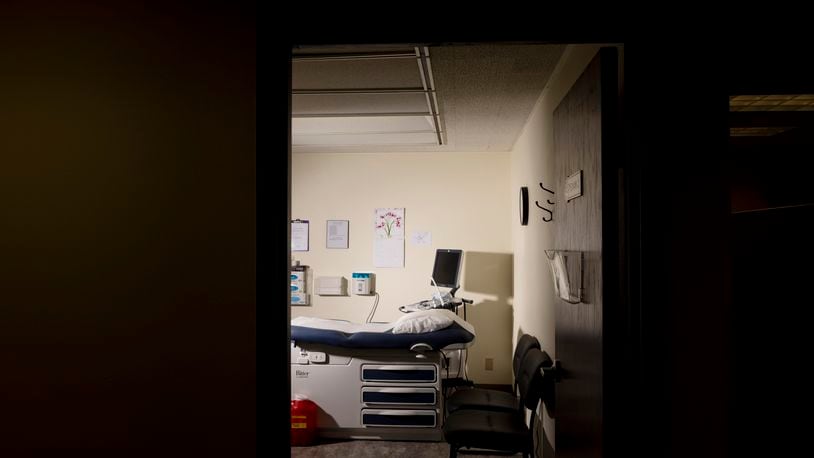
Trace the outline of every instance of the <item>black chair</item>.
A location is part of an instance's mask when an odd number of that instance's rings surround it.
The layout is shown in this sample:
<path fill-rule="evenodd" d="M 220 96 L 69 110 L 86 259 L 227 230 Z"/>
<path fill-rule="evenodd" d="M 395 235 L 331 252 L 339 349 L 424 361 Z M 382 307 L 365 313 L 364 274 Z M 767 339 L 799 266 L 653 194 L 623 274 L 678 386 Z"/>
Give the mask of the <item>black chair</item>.
<path fill-rule="evenodd" d="M 514 382 L 512 393 L 496 390 L 474 388 L 457 390 L 446 399 L 446 409 L 449 414 L 461 409 L 473 409 L 512 412 L 518 410 L 517 385 L 517 380 L 522 360 L 530 348 L 541 349 L 538 339 L 525 333 L 518 340 L 515 350 L 512 363 Z"/>
<path fill-rule="evenodd" d="M 535 412 L 542 396 L 547 389 L 546 385 L 553 381 L 543 379 L 552 375 L 545 375 L 543 369 L 553 366 L 549 356 L 537 348 L 532 348 L 526 354 L 522 362 L 518 377 L 520 400 L 519 409 L 513 412 L 504 412 L 468 409 L 461 409 L 448 416 L 443 428 L 445 440 L 450 444 L 450 458 L 456 457 L 459 449 L 465 447 L 515 453 L 523 453 L 524 457 L 530 457 L 534 450 L 534 436 L 533 438 Z M 532 411 L 530 426 L 525 424 L 525 411 L 526 407 Z"/>

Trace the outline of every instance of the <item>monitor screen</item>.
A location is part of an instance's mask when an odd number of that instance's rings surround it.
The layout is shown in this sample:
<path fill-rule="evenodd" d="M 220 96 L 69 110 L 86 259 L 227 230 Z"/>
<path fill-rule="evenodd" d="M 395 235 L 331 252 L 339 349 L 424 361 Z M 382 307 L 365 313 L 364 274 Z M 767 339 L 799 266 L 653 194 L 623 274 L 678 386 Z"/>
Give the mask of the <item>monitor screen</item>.
<path fill-rule="evenodd" d="M 454 249 L 438 249 L 436 252 L 432 276 L 438 287 L 456 288 L 458 284 L 462 261 L 463 254 L 462 250 Z"/>

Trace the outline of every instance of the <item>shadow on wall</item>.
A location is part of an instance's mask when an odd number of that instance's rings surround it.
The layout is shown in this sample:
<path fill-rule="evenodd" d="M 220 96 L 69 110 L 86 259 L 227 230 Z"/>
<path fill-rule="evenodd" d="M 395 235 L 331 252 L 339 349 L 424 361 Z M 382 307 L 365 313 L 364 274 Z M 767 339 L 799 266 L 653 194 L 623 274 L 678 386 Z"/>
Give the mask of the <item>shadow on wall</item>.
<path fill-rule="evenodd" d="M 513 295 L 513 255 L 509 253 L 491 253 L 468 251 L 465 254 L 465 263 L 464 270 L 465 274 L 463 287 L 467 291 L 493 295 L 505 300 Z"/>
<path fill-rule="evenodd" d="M 472 346 L 472 362 L 480 361 L 486 356 L 498 358 L 510 362 L 512 354 L 512 314 L 509 298 L 513 296 L 513 255 L 509 253 L 491 253 L 467 251 L 464 258 L 464 274 L 463 289 L 469 292 L 487 295 L 483 300 L 477 301 L 469 308 L 467 319 L 477 330 L 489 330 L 478 337 L 485 346 Z M 503 375 L 510 378 L 510 372 Z"/>

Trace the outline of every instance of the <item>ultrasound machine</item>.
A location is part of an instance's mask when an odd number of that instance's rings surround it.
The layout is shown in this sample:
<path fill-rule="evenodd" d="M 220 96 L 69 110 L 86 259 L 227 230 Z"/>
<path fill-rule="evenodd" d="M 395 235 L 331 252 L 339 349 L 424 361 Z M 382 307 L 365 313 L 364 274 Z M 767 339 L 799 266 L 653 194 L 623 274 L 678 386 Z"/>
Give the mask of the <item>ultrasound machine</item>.
<path fill-rule="evenodd" d="M 399 307 L 400 311 L 407 313 L 438 308 L 448 309 L 457 312 L 458 307 L 464 305 L 464 320 L 466 311 L 465 304 L 472 304 L 471 300 L 455 298 L 455 293 L 460 287 L 459 280 L 463 257 L 463 251 L 459 249 L 437 249 L 430 283 L 436 287 L 437 292 L 429 299 Z M 440 288 L 452 288 L 442 294 Z"/>

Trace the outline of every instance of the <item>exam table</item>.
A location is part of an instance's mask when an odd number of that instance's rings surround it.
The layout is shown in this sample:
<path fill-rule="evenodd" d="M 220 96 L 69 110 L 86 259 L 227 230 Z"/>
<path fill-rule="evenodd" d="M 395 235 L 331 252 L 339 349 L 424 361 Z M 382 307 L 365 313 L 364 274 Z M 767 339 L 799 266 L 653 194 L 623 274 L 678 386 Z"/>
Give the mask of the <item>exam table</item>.
<path fill-rule="evenodd" d="M 474 342 L 475 334 L 473 326 L 449 310 L 438 309 L 411 313 L 391 323 L 357 323 L 308 317 L 296 317 L 291 323 L 291 397 L 304 396 L 318 405 L 317 431 L 319 436 L 336 438 L 443 441 L 441 426 L 444 410 L 441 384 L 445 367 L 442 351 L 465 348 Z"/>

